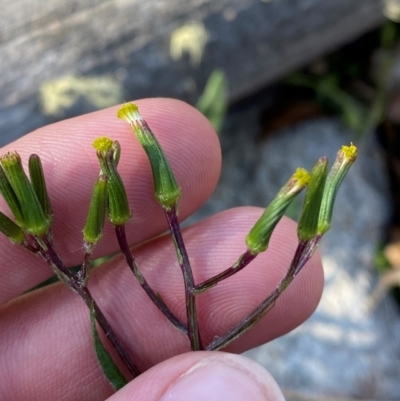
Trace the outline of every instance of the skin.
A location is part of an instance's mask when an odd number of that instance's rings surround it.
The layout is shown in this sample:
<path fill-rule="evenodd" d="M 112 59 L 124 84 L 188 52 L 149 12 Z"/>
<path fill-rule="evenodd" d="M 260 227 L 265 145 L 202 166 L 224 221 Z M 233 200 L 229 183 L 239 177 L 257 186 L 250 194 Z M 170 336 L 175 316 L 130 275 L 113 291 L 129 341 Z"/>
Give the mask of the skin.
<path fill-rule="evenodd" d="M 235 371 L 248 377 L 266 374 L 262 382 L 266 389 L 258 399 L 283 399 L 272 378 L 257 365 L 243 358 L 222 353 L 190 352 L 188 340 L 172 326 L 147 298 L 121 257 L 117 256 L 93 272 L 89 286 L 95 298 L 139 367 L 144 373 L 116 394 L 102 374 L 93 351 L 88 310 L 79 297 L 61 283 L 22 295 L 26 291 L 52 275 L 51 270 L 44 262 L 0 237 L 0 400 L 106 400 L 160 400 L 174 382 L 202 360 L 206 366 L 232 366 Z M 41 155 L 54 214 L 54 233 L 56 248 L 67 265 L 80 264 L 83 255 L 81 229 L 84 225 L 93 185 L 99 172 L 98 162 L 91 144 L 96 137 L 106 135 L 121 142 L 122 152 L 119 169 L 125 183 L 133 215 L 127 226 L 128 239 L 135 248 L 134 254 L 145 278 L 182 320 L 185 316 L 181 273 L 177 264 L 173 246 L 169 237 L 155 237 L 167 230 L 166 222 L 158 204 L 153 199 L 151 173 L 145 154 L 131 132 L 129 125 L 116 118 L 117 106 L 42 128 L 1 149 L 0 154 L 16 149 L 26 163 L 31 152 Z M 216 186 L 221 167 L 221 152 L 218 139 L 209 122 L 191 106 L 172 99 L 144 99 L 136 102 L 141 112 L 163 147 L 184 193 L 179 205 L 180 220 L 184 220 L 205 202 Z M 223 333 L 245 316 L 265 298 L 283 276 L 297 245 L 296 225 L 286 217 L 278 225 L 272 237 L 269 249 L 241 272 L 198 297 L 198 308 L 202 339 L 206 345 L 216 335 Z M 243 207 L 223 212 L 186 229 L 183 233 L 197 284 L 230 266 L 245 249 L 244 238 L 262 212 L 261 208 Z M 320 258 L 317 252 L 269 313 L 258 325 L 226 348 L 228 353 L 240 353 L 287 333 L 307 319 L 316 308 L 322 293 L 323 273 Z M 108 226 L 94 257 L 105 255 L 118 250 L 112 227 Z M 6 205 L 0 199 L 0 210 L 9 213 Z M 203 375 L 193 376 L 195 380 L 204 380 Z M 207 372 L 207 367 L 196 371 Z"/>

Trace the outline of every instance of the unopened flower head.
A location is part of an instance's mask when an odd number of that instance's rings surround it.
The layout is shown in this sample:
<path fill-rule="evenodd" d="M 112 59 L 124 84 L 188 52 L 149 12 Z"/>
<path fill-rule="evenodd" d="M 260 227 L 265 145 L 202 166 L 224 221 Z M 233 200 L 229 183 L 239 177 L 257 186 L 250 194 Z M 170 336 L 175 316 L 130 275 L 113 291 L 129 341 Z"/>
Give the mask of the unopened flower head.
<path fill-rule="evenodd" d="M 300 241 L 309 241 L 317 235 L 317 230 L 319 214 L 320 209 L 327 175 L 328 161 L 326 157 L 321 157 L 314 166 L 311 172 L 311 178 L 307 188 L 303 205 L 299 220 L 297 232 Z"/>
<path fill-rule="evenodd" d="M 274 229 L 277 224 L 282 217 L 286 209 L 294 198 L 310 181 L 310 174 L 305 169 L 299 168 L 296 171 L 278 193 L 271 203 L 269 204 L 260 218 L 253 227 L 246 238 L 246 245 L 251 254 L 257 254 L 265 251 L 268 247 L 271 236 Z"/>
<path fill-rule="evenodd" d="M 95 184 L 92 194 L 91 203 L 90 201 L 89 211 L 85 226 L 83 230 L 83 235 L 86 243 L 94 245 L 99 241 L 103 233 L 103 229 L 106 215 L 107 211 L 108 200 L 107 183 L 108 179 L 106 175 L 100 175 Z"/>
<path fill-rule="evenodd" d="M 144 119 L 142 118 L 136 105 L 132 103 L 127 103 L 118 112 L 118 117 L 128 122 L 131 126 L 139 142 L 144 149 L 148 157 L 152 170 L 154 186 L 154 194 L 157 201 L 161 204 L 164 209 L 169 210 L 176 207 L 177 203 L 181 196 L 181 190 L 178 185 L 168 161 L 161 147 L 153 133 Z"/>
<path fill-rule="evenodd" d="M 5 172 L 3 168 L 0 163 L 0 193 L 6 202 L 14 216 L 16 221 L 19 226 L 23 227 L 25 223 L 24 222 L 24 218 L 21 207 L 20 203 L 6 176 Z"/>
<path fill-rule="evenodd" d="M 29 174 L 32 186 L 36 194 L 41 205 L 45 215 L 48 220 L 52 221 L 52 210 L 50 201 L 45 180 L 44 173 L 40 157 L 36 154 L 32 154 L 29 159 L 29 165 L 28 163 L 29 170 Z"/>
<path fill-rule="evenodd" d="M 337 193 L 338 190 L 344 178 L 357 157 L 357 148 L 351 142 L 350 146 L 344 146 L 338 151 L 336 159 L 327 178 L 323 195 L 318 223 L 318 234 L 322 235 L 329 230 L 331 223 L 333 208 Z"/>
<path fill-rule="evenodd" d="M 129 220 L 132 214 L 130 210 L 125 187 L 117 169 L 117 163 L 119 160 L 120 147 L 118 143 L 106 137 L 100 137 L 94 141 L 93 145 L 97 151 L 97 156 L 99 160 L 101 168 L 101 175 L 107 176 L 108 208 L 108 216 L 111 223 L 115 225 L 123 225 Z M 118 157 L 114 156 L 116 151 L 118 152 Z"/>
<path fill-rule="evenodd" d="M 21 244 L 24 242 L 25 238 L 24 234 L 22 230 L 19 225 L 18 225 L 5 215 L 1 212 L 0 213 L 0 232 L 6 236 L 12 243 Z"/>
<path fill-rule="evenodd" d="M 20 157 L 16 152 L 10 152 L 0 157 L 0 161 L 8 181 L 19 203 L 23 218 L 23 228 L 29 233 L 33 235 L 41 236 L 49 233 L 51 222 L 51 218 L 45 215 L 44 211 L 32 185 L 31 184 L 23 169 Z"/>
<path fill-rule="evenodd" d="M 114 141 L 109 138 L 105 136 L 94 139 L 93 146 L 96 150 L 98 155 L 99 160 L 106 158 L 107 152 L 112 152 L 115 165 L 117 167 L 120 159 L 121 147 L 118 141 Z M 103 174 L 102 170 L 99 174 Z"/>

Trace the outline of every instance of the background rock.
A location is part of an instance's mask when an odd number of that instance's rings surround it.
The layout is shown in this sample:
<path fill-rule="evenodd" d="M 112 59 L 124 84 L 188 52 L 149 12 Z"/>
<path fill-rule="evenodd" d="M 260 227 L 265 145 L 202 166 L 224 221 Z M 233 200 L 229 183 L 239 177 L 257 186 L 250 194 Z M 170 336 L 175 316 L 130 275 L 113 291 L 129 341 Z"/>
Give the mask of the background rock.
<path fill-rule="evenodd" d="M 359 0 L 161 0 L 154 1 L 124 0 L 49 2 L 40 0 L 16 0 L 2 4 L 0 20 L 0 55 L 2 63 L 2 73 L 0 77 L 0 146 L 36 128 L 57 120 L 81 114 L 126 100 L 152 96 L 176 97 L 194 104 L 202 91 L 207 78 L 215 68 L 223 69 L 228 76 L 231 102 L 255 91 L 321 55 L 331 51 L 383 22 L 382 3 L 378 0 L 363 0 L 361 8 Z"/>

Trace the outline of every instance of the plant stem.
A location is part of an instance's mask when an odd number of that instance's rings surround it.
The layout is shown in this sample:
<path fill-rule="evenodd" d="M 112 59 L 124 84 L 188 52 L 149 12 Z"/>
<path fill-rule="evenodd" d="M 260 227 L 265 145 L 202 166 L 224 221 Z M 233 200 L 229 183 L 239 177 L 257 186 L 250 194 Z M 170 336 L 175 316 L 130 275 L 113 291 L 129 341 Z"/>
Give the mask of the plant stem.
<path fill-rule="evenodd" d="M 188 330 L 186 325 L 179 319 L 176 316 L 169 308 L 162 299 L 150 286 L 144 277 L 139 269 L 135 260 L 130 250 L 127 240 L 126 234 L 125 225 L 116 225 L 115 228 L 116 235 L 121 251 L 125 258 L 129 267 L 137 279 L 142 288 L 157 307 L 177 329 L 188 335 Z"/>
<path fill-rule="evenodd" d="M 240 256 L 236 263 L 224 271 L 199 284 L 194 287 L 194 294 L 197 295 L 217 285 L 221 281 L 235 274 L 247 266 L 250 262 L 254 260 L 257 254 L 252 254 L 248 250 Z"/>
<path fill-rule="evenodd" d="M 47 239 L 40 239 L 32 237 L 32 239 L 40 249 L 39 253 L 50 266 L 59 278 L 62 281 L 75 292 L 80 295 L 88 307 L 90 308 L 93 303 L 94 306 L 96 319 L 102 329 L 130 373 L 135 379 L 140 373 L 140 371 L 132 360 L 124 346 L 117 336 L 103 313 L 96 302 L 95 302 L 91 293 L 80 277 L 69 270 L 64 264 Z"/>
<path fill-rule="evenodd" d="M 93 251 L 93 244 L 85 244 L 85 249 L 86 249 L 83 262 L 80 270 L 78 274 L 79 278 L 83 283 L 86 287 L 87 285 L 89 277 L 92 261 L 91 259 Z"/>
<path fill-rule="evenodd" d="M 276 301 L 293 280 L 313 254 L 321 239 L 320 235 L 311 240 L 299 243 L 289 268 L 286 274 L 275 289 L 263 302 L 246 317 L 224 335 L 216 338 L 204 349 L 209 350 L 218 350 L 225 347 L 234 340 L 241 336 L 245 332 L 261 320 L 273 307 Z"/>
<path fill-rule="evenodd" d="M 172 235 L 179 264 L 182 271 L 185 289 L 186 310 L 189 332 L 188 334 L 192 351 L 203 350 L 199 329 L 195 299 L 194 289 L 195 287 L 193 275 L 188 256 L 183 240 L 182 235 L 177 217 L 176 208 L 167 209 L 163 208 Z"/>

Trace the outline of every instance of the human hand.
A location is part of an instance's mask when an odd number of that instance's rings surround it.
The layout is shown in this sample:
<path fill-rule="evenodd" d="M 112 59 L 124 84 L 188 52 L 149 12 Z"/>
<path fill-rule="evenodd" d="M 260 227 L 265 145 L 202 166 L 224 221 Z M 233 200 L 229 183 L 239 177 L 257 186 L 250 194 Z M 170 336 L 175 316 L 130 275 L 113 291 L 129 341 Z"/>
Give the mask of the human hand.
<path fill-rule="evenodd" d="M 89 285 L 96 300 L 143 373 L 114 395 L 100 368 L 93 349 L 88 309 L 79 297 L 60 282 L 21 296 L 26 291 L 52 275 L 51 270 L 44 262 L 0 237 L 0 400 L 106 400 L 178 400 L 216 399 L 277 400 L 282 398 L 277 385 L 263 368 L 245 358 L 219 352 L 189 352 L 188 338 L 175 329 L 148 299 L 122 258 L 118 256 L 93 271 Z M 93 185 L 99 173 L 98 161 L 91 145 L 96 136 L 106 135 L 121 142 L 122 152 L 119 169 L 127 190 L 133 217 L 127 225 L 128 238 L 132 244 L 139 244 L 164 232 L 167 227 L 162 211 L 153 198 L 153 185 L 147 158 L 126 123 L 116 119 L 116 107 L 44 127 L 0 150 L 1 154 L 13 149 L 26 161 L 31 153 L 41 155 L 54 214 L 54 241 L 56 249 L 69 267 L 82 262 L 82 235 Z M 203 204 L 213 191 L 219 175 L 221 159 L 218 139 L 208 121 L 193 108 L 179 101 L 164 99 L 148 99 L 137 102 L 143 115 L 156 135 L 166 153 L 183 193 L 179 206 L 181 220 L 185 219 Z M 253 309 L 269 294 L 284 275 L 297 245 L 295 223 L 284 218 L 273 233 L 269 249 L 242 271 L 198 297 L 198 312 L 203 343 L 208 344 L 214 336 L 225 332 Z M 260 208 L 242 207 L 223 212 L 184 230 L 185 243 L 191 260 L 196 282 L 201 282 L 230 266 L 245 249 L 245 236 L 262 212 Z M 322 292 L 323 276 L 320 259 L 315 255 L 268 314 L 258 325 L 226 348 L 228 352 L 239 353 L 271 340 L 290 331 L 308 318 L 317 305 Z M 153 239 L 135 249 L 135 256 L 146 279 L 181 319 L 185 316 L 183 285 L 171 238 L 167 236 Z M 94 256 L 99 257 L 119 250 L 112 228 L 108 226 Z M 6 206 L 1 199 L 0 210 L 7 211 Z"/>

